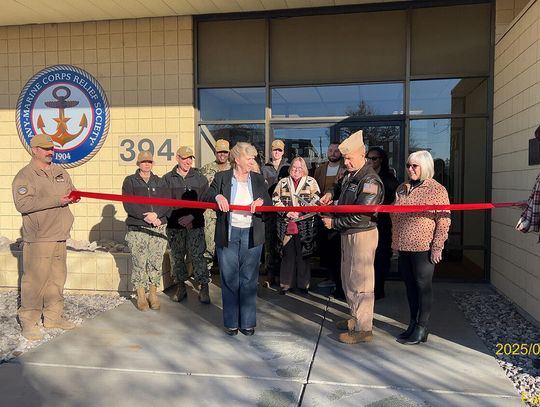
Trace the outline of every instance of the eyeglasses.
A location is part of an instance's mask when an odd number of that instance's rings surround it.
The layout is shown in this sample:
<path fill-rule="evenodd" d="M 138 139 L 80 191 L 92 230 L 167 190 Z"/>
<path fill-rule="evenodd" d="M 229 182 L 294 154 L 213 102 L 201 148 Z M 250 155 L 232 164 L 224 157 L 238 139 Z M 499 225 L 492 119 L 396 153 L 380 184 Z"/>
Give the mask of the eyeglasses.
<path fill-rule="evenodd" d="M 366 156 L 365 158 L 369 160 L 375 161 L 381 158 L 378 156 Z"/>
<path fill-rule="evenodd" d="M 406 166 L 408 170 L 411 166 L 415 171 L 418 167 L 421 167 L 417 164 L 413 164 L 407 163 Z"/>
<path fill-rule="evenodd" d="M 271 151 L 276 151 L 283 152 L 283 150 L 281 149 L 276 149 L 278 148 L 274 149 Z"/>

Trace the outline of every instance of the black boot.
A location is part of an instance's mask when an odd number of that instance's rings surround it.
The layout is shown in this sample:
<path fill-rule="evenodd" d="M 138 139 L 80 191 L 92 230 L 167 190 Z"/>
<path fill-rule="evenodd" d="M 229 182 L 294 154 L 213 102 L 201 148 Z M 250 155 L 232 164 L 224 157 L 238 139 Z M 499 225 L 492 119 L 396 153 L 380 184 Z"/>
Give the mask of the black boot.
<path fill-rule="evenodd" d="M 398 335 L 398 338 L 401 339 L 407 339 L 410 337 L 414 330 L 416 326 L 416 321 L 411 319 L 409 323 L 409 325 L 407 329 Z"/>
<path fill-rule="evenodd" d="M 411 345 L 415 345 L 420 343 L 421 342 L 426 342 L 427 340 L 428 335 L 428 331 L 426 327 L 417 324 L 413 332 L 409 338 L 403 342 L 404 344 Z"/>

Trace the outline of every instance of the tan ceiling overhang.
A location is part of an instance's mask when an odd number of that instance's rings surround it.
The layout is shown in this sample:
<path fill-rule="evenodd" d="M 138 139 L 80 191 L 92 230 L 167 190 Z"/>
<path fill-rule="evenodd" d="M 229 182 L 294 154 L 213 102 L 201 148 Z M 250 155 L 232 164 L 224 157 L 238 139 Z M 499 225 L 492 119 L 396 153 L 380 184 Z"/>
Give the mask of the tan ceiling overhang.
<path fill-rule="evenodd" d="M 170 16 L 249 12 L 319 7 L 329 7 L 360 4 L 386 3 L 390 0 L 1 0 L 2 11 L 0 15 L 0 26 L 88 21 Z"/>

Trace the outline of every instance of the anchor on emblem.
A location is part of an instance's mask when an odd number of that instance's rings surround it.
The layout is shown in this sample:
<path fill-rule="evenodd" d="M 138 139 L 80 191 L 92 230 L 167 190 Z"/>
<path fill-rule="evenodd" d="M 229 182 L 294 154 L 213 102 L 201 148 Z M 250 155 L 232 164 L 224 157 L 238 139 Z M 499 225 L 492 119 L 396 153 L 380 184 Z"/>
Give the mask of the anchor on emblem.
<path fill-rule="evenodd" d="M 45 131 L 45 125 L 41 114 L 38 116 L 37 125 L 42 134 L 49 135 L 53 141 L 63 146 L 68 142 L 73 140 L 81 134 L 88 125 L 86 115 L 83 113 L 79 124 L 80 130 L 74 134 L 69 133 L 67 123 L 71 118 L 65 116 L 65 109 L 77 106 L 80 102 L 72 100 L 66 100 L 70 97 L 71 93 L 69 88 L 65 86 L 59 86 L 54 88 L 52 93 L 56 101 L 47 101 L 43 103 L 48 107 L 59 109 L 59 117 L 53 119 L 57 122 L 56 132 L 54 134 L 50 134 Z M 63 94 L 58 93 L 62 90 Z"/>

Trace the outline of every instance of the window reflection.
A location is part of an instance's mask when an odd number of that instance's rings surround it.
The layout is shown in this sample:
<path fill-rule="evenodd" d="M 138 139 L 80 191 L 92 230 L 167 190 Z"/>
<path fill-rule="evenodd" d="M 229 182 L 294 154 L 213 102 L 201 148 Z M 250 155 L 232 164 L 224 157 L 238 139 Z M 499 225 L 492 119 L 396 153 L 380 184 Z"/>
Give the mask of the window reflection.
<path fill-rule="evenodd" d="M 415 115 L 438 114 L 482 114 L 487 112 L 487 78 L 469 78 L 467 79 L 448 79 L 426 80 L 411 81 L 410 88 L 410 114 Z"/>
<path fill-rule="evenodd" d="M 272 114 L 274 118 L 323 117 L 341 116 L 362 117 L 378 115 L 386 115 L 401 114 L 403 110 L 403 83 L 386 83 L 384 84 L 342 85 L 334 86 L 286 87 L 272 89 Z"/>
<path fill-rule="evenodd" d="M 327 125 L 323 127 L 313 127 L 299 128 L 295 127 L 279 128 L 273 128 L 273 139 L 282 139 L 285 143 L 285 156 L 290 161 L 295 157 L 299 156 L 304 158 L 311 176 L 317 166 L 326 159 L 326 154 L 330 140 L 330 129 Z"/>
<path fill-rule="evenodd" d="M 403 165 L 400 161 L 400 153 L 401 127 L 397 125 L 384 125 L 372 126 L 353 125 L 349 126 L 344 126 L 339 128 L 339 140 L 342 141 L 358 130 L 363 130 L 363 135 L 364 143 L 367 150 L 372 147 L 380 147 L 387 153 L 390 167 L 395 170 L 395 175 L 400 179 L 402 179 L 402 169 Z"/>
<path fill-rule="evenodd" d="M 238 120 L 264 120 L 265 116 L 265 88 L 224 88 L 222 89 L 200 89 L 199 92 L 201 120 L 207 121 Z"/>
<path fill-rule="evenodd" d="M 260 124 L 243 124 L 239 125 L 199 125 L 201 141 L 201 166 L 215 159 L 214 148 L 216 140 L 221 139 L 228 140 L 231 148 L 238 142 L 249 142 L 255 146 L 259 154 L 257 158 L 259 164 L 264 163 L 264 125 Z"/>

